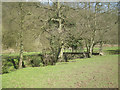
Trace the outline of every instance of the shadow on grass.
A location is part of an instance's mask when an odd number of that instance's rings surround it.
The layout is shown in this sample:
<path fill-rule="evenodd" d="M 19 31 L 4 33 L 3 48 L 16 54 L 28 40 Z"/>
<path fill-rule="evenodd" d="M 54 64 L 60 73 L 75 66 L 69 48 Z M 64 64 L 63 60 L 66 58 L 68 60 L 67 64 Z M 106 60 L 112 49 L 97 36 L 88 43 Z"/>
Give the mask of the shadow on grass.
<path fill-rule="evenodd" d="M 120 49 L 116 49 L 118 50 L 108 50 L 106 51 L 110 54 L 120 54 Z"/>
<path fill-rule="evenodd" d="M 99 55 L 99 53 L 92 53 L 92 55 Z"/>

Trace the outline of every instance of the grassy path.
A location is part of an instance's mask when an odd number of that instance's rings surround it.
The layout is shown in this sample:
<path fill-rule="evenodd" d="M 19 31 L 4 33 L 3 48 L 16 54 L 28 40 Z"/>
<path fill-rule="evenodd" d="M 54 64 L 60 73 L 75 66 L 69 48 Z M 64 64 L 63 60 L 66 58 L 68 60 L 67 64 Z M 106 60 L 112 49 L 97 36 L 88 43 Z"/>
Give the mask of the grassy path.
<path fill-rule="evenodd" d="M 32 67 L 19 70 L 6 74 L 2 75 L 2 87 L 5 88 L 109 88 L 107 87 L 113 88 L 117 88 L 118 86 L 118 56 L 116 55 L 108 55 L 106 56 L 99 56 L 91 58 L 85 59 L 76 59 L 76 60 L 65 63 L 56 63 L 58 64 L 54 66 L 38 67 L 32 68 Z"/>

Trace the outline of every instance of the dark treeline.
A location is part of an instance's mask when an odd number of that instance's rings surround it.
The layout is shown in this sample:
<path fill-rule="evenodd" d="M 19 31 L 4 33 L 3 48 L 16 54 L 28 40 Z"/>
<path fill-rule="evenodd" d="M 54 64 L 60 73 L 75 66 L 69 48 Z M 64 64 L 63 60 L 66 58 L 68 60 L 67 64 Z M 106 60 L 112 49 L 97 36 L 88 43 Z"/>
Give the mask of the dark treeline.
<path fill-rule="evenodd" d="M 64 2 L 48 2 L 44 3 L 36 2 L 25 2 L 9 3 L 5 2 L 7 3 L 3 3 L 2 12 L 2 36 L 3 52 L 7 50 L 12 49 L 16 52 L 20 52 L 20 59 L 23 58 L 22 55 L 23 52 L 39 52 L 43 51 L 43 53 L 49 51 L 53 54 L 51 55 L 58 60 L 62 61 L 64 49 L 66 49 L 70 48 L 73 50 L 80 50 L 84 51 L 86 47 L 88 53 L 91 55 L 96 44 L 100 46 L 99 53 L 101 53 L 103 44 L 117 44 L 118 42 L 118 3 L 98 3 L 100 2 L 95 3 L 85 2 L 87 3 L 79 2 L 70 2 L 72 3 Z"/>

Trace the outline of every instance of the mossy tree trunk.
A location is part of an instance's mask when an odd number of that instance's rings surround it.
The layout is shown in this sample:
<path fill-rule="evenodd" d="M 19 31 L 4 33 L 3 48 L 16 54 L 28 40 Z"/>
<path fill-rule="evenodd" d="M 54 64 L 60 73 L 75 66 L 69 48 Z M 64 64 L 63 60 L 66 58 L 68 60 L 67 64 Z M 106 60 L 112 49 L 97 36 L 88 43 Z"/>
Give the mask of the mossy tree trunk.
<path fill-rule="evenodd" d="M 19 3 L 21 13 L 19 14 L 21 15 L 20 26 L 21 30 L 20 31 L 20 54 L 19 65 L 19 69 L 22 68 L 23 56 L 23 36 L 24 24 L 24 20 L 23 7 L 23 3 L 21 3 L 23 2 Z"/>

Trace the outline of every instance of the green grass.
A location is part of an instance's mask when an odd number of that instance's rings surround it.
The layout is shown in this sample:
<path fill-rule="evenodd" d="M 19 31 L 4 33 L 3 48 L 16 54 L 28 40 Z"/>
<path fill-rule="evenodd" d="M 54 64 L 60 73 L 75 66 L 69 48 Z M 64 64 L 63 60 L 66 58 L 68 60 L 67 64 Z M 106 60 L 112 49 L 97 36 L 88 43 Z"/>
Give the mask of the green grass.
<path fill-rule="evenodd" d="M 41 54 L 43 52 L 24 52 L 23 54 L 24 56 L 28 55 L 32 55 Z M 106 52 L 108 50 L 117 50 L 119 48 L 117 47 L 113 46 L 115 47 L 103 47 L 104 51 Z M 19 53 L 12 53 L 10 54 L 2 54 L 2 56 L 19 56 Z M 98 51 L 100 49 L 98 48 L 94 48 L 94 51 Z M 70 50 L 66 50 L 63 52 L 73 52 Z M 83 52 L 79 50 L 75 50 L 77 51 L 73 51 L 76 52 Z M 86 49 L 85 50 L 86 52 Z M 49 52 L 48 51 L 48 53 L 49 53 Z M 1 56 L 1 55 L 0 54 L 0 56 Z"/>
<path fill-rule="evenodd" d="M 115 46 L 111 47 L 103 47 L 103 51 L 110 50 L 117 50 L 119 48 Z M 100 49 L 98 48 L 94 48 L 94 51 L 98 51 Z"/>
<path fill-rule="evenodd" d="M 23 54 L 24 56 L 28 55 L 32 55 L 41 54 L 41 52 L 24 52 Z M 10 54 L 2 54 L 2 56 L 19 56 L 19 53 L 12 53 Z"/>
<path fill-rule="evenodd" d="M 112 47 L 103 47 L 103 51 L 106 52 L 108 50 L 116 50 L 120 49 L 120 47 L 114 46 Z M 94 51 L 95 52 L 99 52 L 99 47 L 96 48 L 95 46 Z M 81 50 L 76 50 L 74 51 L 73 52 L 84 52 Z M 71 52 L 73 51 L 69 50 L 70 49 L 63 51 L 65 52 Z M 84 50 L 87 51 L 86 47 Z"/>
<path fill-rule="evenodd" d="M 94 56 L 91 58 L 84 59 L 80 59 L 70 60 L 70 62 L 58 63 L 54 66 L 38 67 L 31 67 L 18 70 L 7 74 L 3 74 L 2 77 L 2 87 L 5 88 L 109 88 L 117 88 L 118 86 L 118 55 L 106 55 L 104 56 Z"/>
<path fill-rule="evenodd" d="M 2 75 L 0 75 L 0 90 L 2 89 Z"/>

